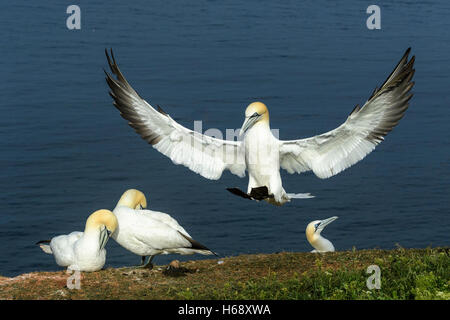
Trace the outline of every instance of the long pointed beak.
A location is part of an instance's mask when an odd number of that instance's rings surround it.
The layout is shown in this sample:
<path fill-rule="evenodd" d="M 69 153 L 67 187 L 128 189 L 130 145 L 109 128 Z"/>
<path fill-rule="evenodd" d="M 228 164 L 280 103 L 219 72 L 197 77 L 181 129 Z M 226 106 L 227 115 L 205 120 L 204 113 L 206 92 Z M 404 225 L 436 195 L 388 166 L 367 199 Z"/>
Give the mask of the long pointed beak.
<path fill-rule="evenodd" d="M 339 218 L 336 216 L 332 216 L 334 217 L 331 217 L 327 219 L 322 220 L 320 223 L 320 224 L 317 229 L 323 230 L 326 226 L 337 219 Z"/>
<path fill-rule="evenodd" d="M 105 228 L 105 229 L 101 231 L 100 244 L 100 249 L 104 249 L 111 235 L 111 232 L 109 230 Z"/>
<path fill-rule="evenodd" d="M 241 136 L 248 130 L 249 126 L 249 122 L 250 118 L 245 118 L 245 119 L 239 133 L 239 136 Z"/>
<path fill-rule="evenodd" d="M 259 117 L 248 117 L 250 118 L 246 118 L 240 130 L 239 135 L 240 136 L 241 136 L 255 124 L 259 119 Z"/>

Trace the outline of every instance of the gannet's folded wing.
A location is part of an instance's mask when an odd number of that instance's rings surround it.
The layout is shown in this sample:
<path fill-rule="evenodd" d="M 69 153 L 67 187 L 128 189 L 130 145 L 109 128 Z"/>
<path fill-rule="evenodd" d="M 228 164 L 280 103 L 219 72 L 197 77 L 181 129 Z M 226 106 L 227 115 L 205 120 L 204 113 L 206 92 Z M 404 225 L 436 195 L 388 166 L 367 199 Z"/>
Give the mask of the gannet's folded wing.
<path fill-rule="evenodd" d="M 139 95 L 130 85 L 124 77 L 117 65 L 112 52 L 110 57 L 105 49 L 110 68 L 116 79 L 106 72 L 106 80 L 111 90 L 109 94 L 113 97 L 115 107 L 120 110 L 121 115 L 138 134 L 160 152 L 167 156 L 176 164 L 181 164 L 208 179 L 219 179 L 226 168 L 240 177 L 245 176 L 245 163 L 244 152 L 240 142 L 217 139 L 191 130 L 184 127 L 175 121 L 159 107 L 157 111 L 143 99 Z"/>
<path fill-rule="evenodd" d="M 415 59 L 414 55 L 408 62 L 409 48 L 393 71 L 380 88 L 376 88 L 372 95 L 363 107 L 356 106 L 342 125 L 335 129 L 326 133 L 305 139 L 286 141 L 280 141 L 280 166 L 290 173 L 298 173 L 311 170 L 320 178 L 328 178 L 339 173 L 362 159 L 384 140 L 384 136 L 394 128 L 403 116 L 408 106 L 408 102 L 412 96 L 410 90 L 414 84 L 411 80 L 414 73 L 413 65 Z"/>
<path fill-rule="evenodd" d="M 144 215 L 151 218 L 155 220 L 157 220 L 167 225 L 183 234 L 184 234 L 190 237 L 189 233 L 172 217 L 169 214 L 157 211 L 156 211 L 145 209 L 141 210 L 134 211 L 138 214 Z"/>

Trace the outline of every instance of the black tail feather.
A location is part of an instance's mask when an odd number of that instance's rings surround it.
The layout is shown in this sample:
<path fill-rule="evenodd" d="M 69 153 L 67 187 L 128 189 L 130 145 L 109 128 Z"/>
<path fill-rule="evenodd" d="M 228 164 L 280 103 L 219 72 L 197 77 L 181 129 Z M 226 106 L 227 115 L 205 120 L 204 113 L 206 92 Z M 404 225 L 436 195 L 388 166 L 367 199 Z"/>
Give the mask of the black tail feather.
<path fill-rule="evenodd" d="M 49 243 L 52 241 L 50 240 L 41 240 L 37 242 L 36 241 L 36 245 L 38 245 L 44 243 Z"/>
<path fill-rule="evenodd" d="M 263 187 L 252 188 L 251 192 L 250 193 L 250 197 L 256 200 L 262 200 L 273 197 L 273 195 L 269 195 L 268 190 L 269 189 L 265 186 L 261 186 Z"/>
<path fill-rule="evenodd" d="M 265 186 L 261 186 L 263 187 L 252 188 L 250 194 L 248 194 L 244 192 L 238 188 L 227 188 L 227 190 L 233 194 L 249 200 L 259 200 L 257 201 L 263 200 L 269 198 L 273 198 L 274 196 L 268 193 L 268 188 Z"/>
<path fill-rule="evenodd" d="M 252 199 L 249 195 L 238 188 L 227 188 L 228 191 L 235 195 L 242 197 L 246 199 L 252 200 Z"/>

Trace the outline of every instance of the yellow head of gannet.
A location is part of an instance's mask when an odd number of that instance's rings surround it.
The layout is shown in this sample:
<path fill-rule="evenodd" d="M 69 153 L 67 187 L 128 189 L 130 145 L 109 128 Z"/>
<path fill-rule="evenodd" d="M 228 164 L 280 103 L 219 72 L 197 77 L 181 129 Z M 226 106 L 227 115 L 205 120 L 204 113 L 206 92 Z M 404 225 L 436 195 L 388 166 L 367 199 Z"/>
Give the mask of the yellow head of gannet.
<path fill-rule="evenodd" d="M 125 191 L 121 197 L 117 204 L 117 206 L 125 206 L 134 209 L 145 209 L 147 206 L 147 200 L 144 194 L 140 191 L 136 189 L 130 189 L 126 191 Z"/>
<path fill-rule="evenodd" d="M 86 221 L 85 232 L 96 229 L 105 227 L 109 235 L 114 232 L 118 226 L 118 222 L 116 216 L 109 210 L 105 209 L 101 209 L 96 211 L 90 215 Z"/>
<path fill-rule="evenodd" d="M 96 211 L 90 215 L 86 221 L 86 224 L 84 233 L 87 237 L 87 235 L 95 235 L 98 231 L 100 234 L 100 241 L 99 246 L 102 250 L 106 245 L 111 234 L 117 229 L 118 225 L 118 221 L 115 215 L 109 210 L 105 209 L 101 209 Z"/>
<path fill-rule="evenodd" d="M 257 124 L 263 124 L 269 126 L 269 112 L 265 104 L 261 102 L 253 102 L 246 108 L 245 115 L 245 119 L 240 132 L 241 136 L 243 134 L 252 127 Z"/>
<path fill-rule="evenodd" d="M 333 244 L 328 240 L 321 236 L 322 230 L 329 224 L 338 218 L 336 215 L 332 217 L 324 220 L 316 220 L 309 223 L 306 229 L 306 235 L 308 242 L 316 249 L 312 252 L 330 252 L 335 251 Z"/>

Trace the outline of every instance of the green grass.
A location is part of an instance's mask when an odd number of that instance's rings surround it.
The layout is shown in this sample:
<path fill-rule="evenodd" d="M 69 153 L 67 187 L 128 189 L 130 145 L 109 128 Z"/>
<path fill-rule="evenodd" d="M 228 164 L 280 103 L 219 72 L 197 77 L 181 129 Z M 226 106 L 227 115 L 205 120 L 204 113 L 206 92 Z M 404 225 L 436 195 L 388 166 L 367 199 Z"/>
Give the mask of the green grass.
<path fill-rule="evenodd" d="M 288 253 L 247 255 L 211 260 L 188 261 L 181 264 L 189 272 L 172 275 L 163 272 L 164 266 L 152 270 L 108 269 L 93 273 L 84 273 L 81 282 L 82 290 L 70 290 L 65 287 L 65 272 L 35 273 L 32 278 L 4 285 L 0 281 L 0 298 L 7 299 L 241 299 L 439 299 L 450 300 L 450 261 L 448 248 L 429 248 L 427 249 L 411 249 L 347 251 L 323 254 L 301 253 Z M 366 283 L 367 279 L 371 274 L 367 274 L 366 270 L 369 265 L 379 265 L 381 272 L 381 289 L 368 290 Z M 217 260 L 224 260 L 223 264 L 217 264 Z"/>
<path fill-rule="evenodd" d="M 315 262 L 319 268 L 307 271 L 300 275 L 294 272 L 290 278 L 279 277 L 277 272 L 270 272 L 261 278 L 244 281 L 226 281 L 220 290 L 203 291 L 200 287 L 189 288 L 180 292 L 174 292 L 182 299 L 319 299 L 441 299 L 450 300 L 450 269 L 448 251 L 431 250 L 419 251 L 407 253 L 407 250 L 401 250 L 387 254 L 374 254 L 375 258 L 373 262 L 381 268 L 381 289 L 368 290 L 366 283 L 367 279 L 371 274 L 367 274 L 365 269 L 348 268 L 344 266 L 338 270 L 321 266 L 324 258 L 318 257 Z"/>

